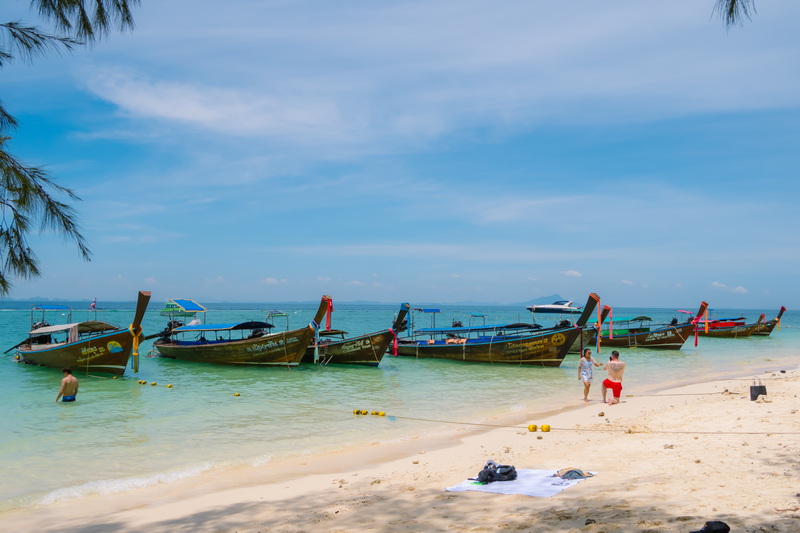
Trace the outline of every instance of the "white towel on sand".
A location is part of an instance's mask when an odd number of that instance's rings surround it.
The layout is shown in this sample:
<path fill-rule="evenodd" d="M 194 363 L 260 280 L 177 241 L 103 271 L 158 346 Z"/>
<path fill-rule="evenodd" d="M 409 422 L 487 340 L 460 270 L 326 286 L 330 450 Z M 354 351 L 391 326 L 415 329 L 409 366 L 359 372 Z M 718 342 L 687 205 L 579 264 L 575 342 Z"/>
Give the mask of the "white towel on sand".
<path fill-rule="evenodd" d="M 509 481 L 498 481 L 486 484 L 479 484 L 471 479 L 450 487 L 446 487 L 445 491 L 476 491 L 510 495 L 519 494 L 537 497 L 549 497 L 559 493 L 567 488 L 572 487 L 584 479 L 578 479 L 570 480 L 561 478 L 555 475 L 558 470 L 545 470 L 517 469 L 517 479 Z"/>

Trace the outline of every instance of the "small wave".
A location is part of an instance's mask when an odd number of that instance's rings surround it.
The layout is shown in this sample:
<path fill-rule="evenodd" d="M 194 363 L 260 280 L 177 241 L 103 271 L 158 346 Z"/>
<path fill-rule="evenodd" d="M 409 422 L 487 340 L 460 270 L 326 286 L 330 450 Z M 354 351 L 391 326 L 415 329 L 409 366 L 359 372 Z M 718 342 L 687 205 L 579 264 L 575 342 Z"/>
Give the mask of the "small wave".
<path fill-rule="evenodd" d="M 100 495 L 108 495 L 162 484 L 171 483 L 184 479 L 197 476 L 209 471 L 217 469 L 221 466 L 208 463 L 194 465 L 183 469 L 158 473 L 143 477 L 132 477 L 121 479 L 98 480 L 75 486 L 55 490 L 42 497 L 38 504 L 47 505 L 80 498 L 95 494 Z"/>

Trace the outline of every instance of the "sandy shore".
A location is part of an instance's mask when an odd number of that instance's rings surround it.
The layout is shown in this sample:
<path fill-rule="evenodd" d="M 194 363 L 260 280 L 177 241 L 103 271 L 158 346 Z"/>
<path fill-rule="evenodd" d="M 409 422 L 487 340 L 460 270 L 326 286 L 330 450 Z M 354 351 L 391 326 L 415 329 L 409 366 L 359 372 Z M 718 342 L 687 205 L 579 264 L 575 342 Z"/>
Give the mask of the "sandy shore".
<path fill-rule="evenodd" d="M 173 484 L 6 513 L 0 517 L 1 531 L 76 532 L 337 532 L 384 531 L 403 532 L 474 531 L 686 532 L 701 528 L 706 520 L 723 520 L 736 532 L 800 532 L 800 373 L 796 368 L 760 374 L 768 392 L 767 401 L 750 401 L 748 378 L 699 383 L 647 395 L 637 395 L 634 385 L 623 391 L 623 403 L 611 407 L 595 401 L 568 411 L 506 427 L 463 426 L 437 439 L 414 439 L 285 464 L 208 475 Z M 443 490 L 475 475 L 488 459 L 526 469 L 578 468 L 598 474 L 550 498 Z M 527 424 L 550 424 L 551 432 L 527 431 Z M 600 396 L 595 383 L 591 397 Z"/>

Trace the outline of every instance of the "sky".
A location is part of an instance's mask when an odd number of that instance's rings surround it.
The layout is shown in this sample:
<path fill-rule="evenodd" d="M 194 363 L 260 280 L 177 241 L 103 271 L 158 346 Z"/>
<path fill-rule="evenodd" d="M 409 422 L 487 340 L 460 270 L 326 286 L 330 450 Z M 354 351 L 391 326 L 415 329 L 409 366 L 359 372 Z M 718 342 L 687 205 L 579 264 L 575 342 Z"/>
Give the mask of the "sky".
<path fill-rule="evenodd" d="M 337 301 L 519 303 L 555 293 L 582 304 L 593 291 L 611 306 L 696 308 L 703 299 L 715 308 L 796 308 L 800 305 L 798 213 L 800 153 L 800 1 L 756 2 L 757 13 L 740 27 L 726 28 L 713 14 L 714 0 L 559 2 L 533 0 L 424 2 L 420 1 L 144 0 L 133 12 L 137 27 L 71 53 L 8 64 L 0 73 L 0 101 L 21 122 L 8 146 L 26 164 L 39 165 L 82 199 L 73 204 L 93 255 L 89 263 L 62 236 L 36 233 L 29 239 L 44 274 L 32 280 L 14 279 L 10 298 L 134 300 L 137 290 L 150 290 L 155 301 L 188 297 L 200 302 L 312 301 L 327 293 Z M 3 9 L 3 19 L 45 26 L 22 0 Z"/>

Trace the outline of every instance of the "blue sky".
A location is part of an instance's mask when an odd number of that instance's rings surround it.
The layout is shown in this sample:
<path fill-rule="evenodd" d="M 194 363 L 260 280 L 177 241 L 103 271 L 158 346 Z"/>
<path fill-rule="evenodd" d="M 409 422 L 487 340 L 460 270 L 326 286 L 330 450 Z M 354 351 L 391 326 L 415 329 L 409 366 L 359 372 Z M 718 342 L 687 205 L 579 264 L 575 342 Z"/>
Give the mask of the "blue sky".
<path fill-rule="evenodd" d="M 759 2 L 754 20 L 727 32 L 712 14 L 714 0 L 677 0 L 664 7 L 654 2 L 524 1 L 388 2 L 144 0 L 135 11 L 136 29 L 70 54 L 5 67 L 0 86 L 2 102 L 21 122 L 10 149 L 27 163 L 46 166 L 59 183 L 77 191 L 81 225 L 94 254 L 92 262 L 82 262 L 75 248 L 54 235 L 31 240 L 45 275 L 35 280 L 15 280 L 11 296 L 133 301 L 137 290 L 151 290 L 155 300 L 180 297 L 209 302 L 306 301 L 327 293 L 339 301 L 517 303 L 556 293 L 583 303 L 589 292 L 597 292 L 609 306 L 696 307 L 703 298 L 716 308 L 796 307 L 800 300 L 797 212 L 800 127 L 800 4 L 794 0 Z M 36 21 L 23 1 L 3 11 L 5 20 Z"/>

